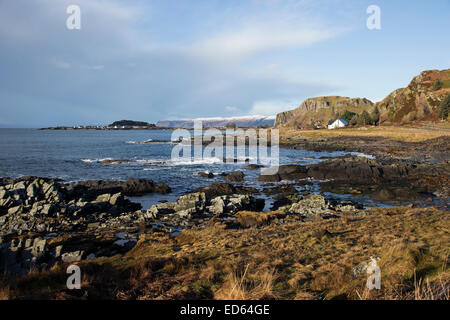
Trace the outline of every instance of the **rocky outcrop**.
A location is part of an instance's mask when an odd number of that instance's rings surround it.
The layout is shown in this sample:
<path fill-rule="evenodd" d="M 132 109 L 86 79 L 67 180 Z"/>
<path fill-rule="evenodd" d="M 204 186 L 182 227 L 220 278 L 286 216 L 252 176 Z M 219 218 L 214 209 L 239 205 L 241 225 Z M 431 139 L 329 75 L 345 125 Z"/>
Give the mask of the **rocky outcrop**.
<path fill-rule="evenodd" d="M 368 110 L 373 107 L 373 103 L 369 100 L 365 98 L 353 98 L 334 96 L 329 96 L 327 97 L 323 97 L 311 98 L 304 101 L 297 109 L 280 113 L 276 116 L 275 127 L 290 127 L 303 128 L 308 126 L 315 127 L 323 127 L 327 125 L 328 121 L 335 118 L 336 113 L 346 110 L 359 113 L 365 110 Z"/>
<path fill-rule="evenodd" d="M 321 187 L 323 191 L 339 193 L 370 193 L 378 199 L 383 200 L 416 200 L 432 196 L 449 197 L 450 167 L 447 162 L 435 164 L 422 164 L 404 160 L 394 159 L 376 160 L 363 157 L 345 156 L 347 157 L 336 158 L 313 165 L 307 166 L 296 165 L 280 166 L 278 172 L 274 169 L 266 169 L 275 171 L 271 175 L 269 170 L 264 176 L 261 172 L 258 180 L 264 182 L 294 181 L 307 178 L 321 181 Z"/>
<path fill-rule="evenodd" d="M 284 165 L 274 168 L 269 168 L 262 170 L 258 178 L 258 181 L 265 182 L 279 182 L 283 180 L 293 180 L 304 179 L 308 177 L 307 172 L 309 171 L 306 167 L 298 165 Z"/>
<path fill-rule="evenodd" d="M 259 193 L 256 188 L 248 187 L 242 187 L 234 186 L 228 183 L 219 183 L 217 184 L 212 184 L 212 185 L 195 189 L 193 192 L 201 192 L 205 193 L 206 197 L 209 199 L 214 198 L 219 196 L 237 194 L 255 194 Z"/>
<path fill-rule="evenodd" d="M 221 216 L 226 214 L 231 215 L 241 210 L 262 210 L 264 207 L 264 200 L 260 199 L 255 199 L 253 196 L 240 194 L 224 195 L 208 199 L 204 192 L 199 192 L 195 193 L 192 193 L 181 196 L 176 202 L 159 204 L 151 207 L 148 211 L 154 218 L 161 218 L 166 221 L 181 218 L 188 219 L 206 217 L 213 215 Z"/>
<path fill-rule="evenodd" d="M 81 181 L 73 185 L 67 187 L 67 189 L 75 193 L 94 193 L 98 194 L 103 193 L 115 193 L 120 192 L 127 196 L 138 196 L 151 193 L 160 193 L 165 194 L 171 192 L 171 189 L 165 184 L 158 184 L 150 180 L 130 178 L 125 181 L 115 181 L 95 180 Z"/>
<path fill-rule="evenodd" d="M 228 181 L 233 182 L 240 182 L 244 181 L 244 173 L 240 171 L 236 171 L 238 172 L 232 172 L 225 175 L 225 179 Z"/>
<path fill-rule="evenodd" d="M 0 187 L 0 235 L 15 234 L 19 235 L 29 232 L 64 232 L 85 229 L 88 223 L 96 221 L 104 221 L 109 217 L 114 217 L 126 212 L 132 212 L 142 209 L 140 205 L 125 199 L 122 193 L 104 193 L 97 195 L 97 192 L 92 193 L 88 191 L 84 193 L 68 191 L 63 185 L 55 182 L 47 182 L 43 179 L 21 181 Z"/>
<path fill-rule="evenodd" d="M 397 89 L 390 94 L 383 100 L 376 104 L 381 112 L 381 122 L 408 123 L 419 120 L 438 120 L 438 112 L 440 103 L 450 92 L 450 69 L 440 71 L 436 70 L 425 71 L 414 78 L 406 88 Z"/>
<path fill-rule="evenodd" d="M 278 207 L 276 210 L 290 215 L 298 215 L 302 217 L 303 221 L 317 221 L 325 219 L 340 217 L 343 213 L 350 212 L 355 212 L 363 208 L 359 204 L 348 201 L 342 201 L 326 200 L 324 196 L 320 194 L 310 194 L 302 198 L 301 198 L 286 205 Z"/>

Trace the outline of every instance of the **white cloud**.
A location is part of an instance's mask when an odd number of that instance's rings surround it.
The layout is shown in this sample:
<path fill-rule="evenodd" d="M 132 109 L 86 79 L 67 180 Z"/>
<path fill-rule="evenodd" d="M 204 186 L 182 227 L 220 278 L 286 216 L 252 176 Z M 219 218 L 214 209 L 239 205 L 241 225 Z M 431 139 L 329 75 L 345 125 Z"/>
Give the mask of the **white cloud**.
<path fill-rule="evenodd" d="M 53 63 L 56 68 L 63 69 L 69 69 L 71 68 L 71 64 L 65 61 L 57 59 L 56 58 L 53 62 Z"/>
<path fill-rule="evenodd" d="M 238 108 L 234 106 L 227 106 L 225 107 L 226 111 L 230 112 L 234 112 L 238 111 Z"/>
<path fill-rule="evenodd" d="M 279 100 L 261 101 L 255 102 L 249 112 L 250 115 L 254 115 L 273 116 L 281 112 L 294 109 L 300 104 L 301 100 L 299 99 L 293 99 L 291 100 Z"/>
<path fill-rule="evenodd" d="M 190 50 L 193 54 L 212 59 L 241 58 L 266 51 L 270 50 L 290 48 L 301 47 L 329 39 L 337 35 L 341 31 L 322 28 L 309 28 L 297 29 L 295 26 L 291 28 L 284 26 L 271 26 L 267 24 L 263 24 L 246 27 L 245 29 L 239 29 L 218 34 L 194 44 Z"/>

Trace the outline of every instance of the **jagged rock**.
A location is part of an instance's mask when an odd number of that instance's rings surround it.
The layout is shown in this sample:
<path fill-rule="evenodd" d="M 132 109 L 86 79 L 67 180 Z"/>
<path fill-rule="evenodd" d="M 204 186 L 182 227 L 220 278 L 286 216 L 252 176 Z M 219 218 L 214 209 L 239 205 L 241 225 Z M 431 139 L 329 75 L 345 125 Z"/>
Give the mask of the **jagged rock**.
<path fill-rule="evenodd" d="M 6 190 L 2 187 L 0 187 L 0 200 L 3 199 L 7 198 L 8 193 L 7 190 Z"/>
<path fill-rule="evenodd" d="M 37 180 L 36 180 L 27 187 L 26 191 L 29 198 L 33 198 L 37 196 L 38 195 L 37 193 L 39 189 L 39 186 Z"/>
<path fill-rule="evenodd" d="M 112 195 L 109 200 L 109 203 L 114 206 L 115 205 L 116 205 L 123 200 L 123 197 L 121 193 L 117 193 L 113 195 Z"/>
<path fill-rule="evenodd" d="M 20 206 L 10 207 L 12 208 L 8 209 L 8 214 L 12 215 L 20 213 L 22 210 L 22 206 L 18 205 Z"/>
<path fill-rule="evenodd" d="M 46 250 L 46 246 L 47 242 L 45 239 L 37 238 L 35 240 L 34 238 L 33 246 L 31 252 L 34 257 L 40 257 L 44 254 Z"/>
<path fill-rule="evenodd" d="M 153 205 L 147 212 L 147 214 L 151 215 L 152 218 L 156 218 L 157 216 L 166 214 L 170 214 L 175 212 L 174 207 L 175 207 L 175 203 L 160 203 L 162 204 Z"/>
<path fill-rule="evenodd" d="M 196 212 L 200 212 L 204 210 L 205 209 L 206 201 L 206 197 L 205 193 L 192 193 L 190 194 L 184 195 L 179 198 L 176 202 L 174 209 L 176 212 L 188 209 L 194 208 Z"/>
<path fill-rule="evenodd" d="M 153 193 L 168 193 L 172 190 L 165 184 L 157 184 L 150 180 L 130 178 L 126 181 L 110 181 L 96 180 L 82 181 L 66 188 L 76 194 L 81 195 L 87 193 L 97 193 L 97 195 L 108 193 L 113 194 L 121 192 L 126 196 L 138 196 Z"/>
<path fill-rule="evenodd" d="M 68 263 L 77 262 L 81 261 L 84 253 L 84 251 L 79 250 L 81 251 L 76 251 L 72 252 L 64 253 L 61 255 L 61 259 L 64 263 Z"/>
<path fill-rule="evenodd" d="M 210 204 L 207 208 L 208 212 L 218 215 L 226 214 L 233 214 L 241 210 L 260 211 L 264 208 L 264 199 L 256 199 L 249 195 L 243 195 L 237 194 L 235 195 L 229 195 L 217 197 L 211 200 Z"/>
<path fill-rule="evenodd" d="M 217 196 L 237 194 L 255 194 L 259 192 L 256 188 L 246 187 L 236 187 L 231 184 L 227 183 L 219 183 L 217 184 L 213 184 L 209 186 L 195 189 L 193 192 L 200 192 L 205 193 L 207 199 L 211 199 L 217 197 Z"/>
<path fill-rule="evenodd" d="M 292 204 L 289 208 L 284 207 L 280 208 L 280 210 L 302 215 L 315 215 L 328 214 L 329 212 L 328 205 L 323 196 L 319 194 L 312 194 L 297 202 Z"/>
<path fill-rule="evenodd" d="M 42 209 L 41 212 L 42 214 L 46 215 L 50 215 L 54 213 L 56 209 L 56 206 L 53 204 L 45 204 Z"/>

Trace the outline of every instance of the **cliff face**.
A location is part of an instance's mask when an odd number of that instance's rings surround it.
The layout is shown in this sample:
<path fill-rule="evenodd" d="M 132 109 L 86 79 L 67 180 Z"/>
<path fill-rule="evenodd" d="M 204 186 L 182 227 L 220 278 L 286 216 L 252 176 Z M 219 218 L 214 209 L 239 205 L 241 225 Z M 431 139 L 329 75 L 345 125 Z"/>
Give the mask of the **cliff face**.
<path fill-rule="evenodd" d="M 441 102 L 450 92 L 450 69 L 440 71 L 436 70 L 423 71 L 420 75 L 416 76 L 406 88 L 397 89 L 380 102 L 377 105 L 381 113 L 381 122 L 403 123 L 407 123 L 418 120 L 425 120 L 429 121 L 438 120 L 438 116 L 439 106 Z"/>
<path fill-rule="evenodd" d="M 334 96 L 329 96 L 327 97 L 323 97 L 311 98 L 304 101 L 297 109 L 289 111 L 283 112 L 277 115 L 275 122 L 275 127 L 304 127 L 309 125 L 322 126 L 326 125 L 328 121 L 334 118 L 336 113 L 346 110 L 353 112 L 361 113 L 362 111 L 371 109 L 374 105 L 370 100 L 363 98 L 353 98 Z"/>
<path fill-rule="evenodd" d="M 441 102 L 450 92 L 450 69 L 440 71 L 438 70 L 431 70 L 423 72 L 412 80 L 408 87 L 395 90 L 384 99 L 376 104 L 381 114 L 380 123 L 390 123 L 403 124 L 415 121 L 434 121 L 438 120 L 439 107 Z M 336 113 L 346 110 L 360 114 L 363 110 L 372 111 L 375 105 L 370 101 L 364 98 L 330 97 L 310 98 L 303 102 L 297 109 L 281 113 L 276 116 L 275 127 L 303 127 L 307 126 L 324 127 L 329 120 L 334 118 Z"/>

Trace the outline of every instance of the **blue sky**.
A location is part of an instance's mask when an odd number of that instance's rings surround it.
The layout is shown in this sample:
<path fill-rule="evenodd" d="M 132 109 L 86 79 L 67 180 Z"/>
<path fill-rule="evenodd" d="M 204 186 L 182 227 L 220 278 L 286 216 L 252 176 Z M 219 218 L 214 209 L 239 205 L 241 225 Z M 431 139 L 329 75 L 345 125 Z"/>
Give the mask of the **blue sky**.
<path fill-rule="evenodd" d="M 0 0 L 0 127 L 36 127 L 57 125 L 106 124 L 118 119 L 130 119 L 154 122 L 159 120 L 199 117 L 257 115 L 272 115 L 295 107 L 308 97 L 331 95 L 363 97 L 378 101 L 397 88 L 406 86 L 414 76 L 427 69 L 446 69 L 450 67 L 450 0 L 418 1 L 391 0 L 387 1 L 319 0 L 163 0 L 154 1 L 133 0 Z M 66 9 L 71 3 L 81 7 L 81 30 L 67 30 L 66 25 Z M 368 5 L 378 5 L 381 9 L 381 30 L 368 30 L 366 26 Z"/>

